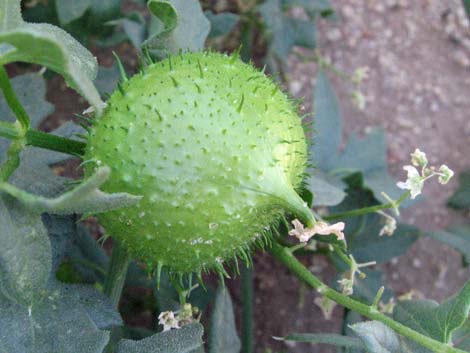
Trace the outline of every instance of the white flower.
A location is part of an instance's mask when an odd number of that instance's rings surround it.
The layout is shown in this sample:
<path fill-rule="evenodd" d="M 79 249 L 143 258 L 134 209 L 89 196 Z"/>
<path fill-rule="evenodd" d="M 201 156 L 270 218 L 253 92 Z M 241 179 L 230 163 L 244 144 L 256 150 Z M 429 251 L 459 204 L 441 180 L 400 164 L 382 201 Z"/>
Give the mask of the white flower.
<path fill-rule="evenodd" d="M 385 217 L 385 223 L 383 227 L 381 229 L 379 233 L 379 236 L 387 235 L 388 236 L 392 236 L 397 227 L 397 223 L 395 218 L 383 212 L 378 212 Z"/>
<path fill-rule="evenodd" d="M 441 165 L 441 166 L 439 169 L 439 175 L 438 179 L 439 183 L 444 185 L 448 183 L 451 178 L 453 177 L 454 173 L 449 167 L 445 165 Z"/>
<path fill-rule="evenodd" d="M 350 278 L 341 278 L 343 279 L 337 281 L 340 285 L 341 291 L 343 294 L 348 296 L 353 294 L 354 280 Z"/>
<path fill-rule="evenodd" d="M 410 165 L 406 165 L 402 168 L 407 172 L 407 180 L 404 182 L 398 182 L 397 185 L 400 189 L 410 190 L 411 194 L 411 199 L 414 199 L 417 195 L 421 194 L 423 187 L 425 178 L 423 178 L 415 167 Z"/>
<path fill-rule="evenodd" d="M 411 156 L 411 160 L 412 164 L 416 167 L 422 167 L 424 168 L 428 163 L 428 161 L 425 153 L 421 151 L 417 148 L 414 152 L 410 154 Z"/>
<path fill-rule="evenodd" d="M 174 329 L 178 329 L 180 328 L 178 320 L 175 316 L 173 311 L 164 311 L 158 316 L 159 322 L 159 324 L 164 326 L 163 331 L 168 331 L 174 328 Z"/>
<path fill-rule="evenodd" d="M 295 228 L 288 232 L 290 236 L 294 236 L 298 238 L 300 242 L 308 242 L 308 240 L 316 234 L 321 235 L 325 235 L 334 234 L 340 240 L 344 240 L 344 235 L 343 231 L 345 226 L 344 222 L 339 222 L 332 225 L 325 222 L 316 222 L 314 226 L 310 228 L 305 228 L 303 224 L 297 219 L 293 219 L 292 223 Z"/>
<path fill-rule="evenodd" d="M 369 78 L 370 68 L 366 66 L 364 67 L 360 67 L 355 70 L 352 76 L 352 80 L 355 84 L 359 84 L 363 81 Z"/>
<path fill-rule="evenodd" d="M 290 236 L 294 236 L 298 238 L 300 242 L 308 242 L 309 239 L 315 234 L 311 228 L 304 228 L 304 225 L 297 219 L 293 219 L 292 223 L 294 227 L 295 228 L 288 232 Z"/>
<path fill-rule="evenodd" d="M 362 111 L 365 109 L 366 105 L 366 101 L 365 97 L 360 90 L 354 90 L 352 94 L 352 102 L 358 109 Z"/>

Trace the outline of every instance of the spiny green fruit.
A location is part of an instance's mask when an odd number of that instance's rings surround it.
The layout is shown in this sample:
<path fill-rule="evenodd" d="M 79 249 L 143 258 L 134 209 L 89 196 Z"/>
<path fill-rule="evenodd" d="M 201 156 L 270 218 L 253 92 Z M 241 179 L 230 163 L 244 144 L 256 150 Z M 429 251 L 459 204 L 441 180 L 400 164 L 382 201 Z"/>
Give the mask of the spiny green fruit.
<path fill-rule="evenodd" d="M 89 176 L 93 170 L 92 164 L 111 166 L 111 176 L 102 189 L 108 192 L 126 192 L 144 197 L 136 206 L 99 215 L 99 219 L 109 235 L 119 238 L 134 256 L 154 266 L 165 266 L 172 271 L 183 273 L 214 269 L 223 270 L 222 263 L 237 256 L 245 257 L 252 244 L 266 236 L 271 227 L 287 212 L 308 223 L 312 223 L 311 211 L 294 190 L 300 186 L 307 161 L 307 145 L 301 122 L 292 104 L 273 82 L 253 67 L 240 61 L 237 57 L 213 53 L 187 53 L 153 64 L 122 84 L 111 96 L 104 113 L 94 126 L 90 134 L 85 159 L 96 162 L 87 164 L 86 171 Z"/>

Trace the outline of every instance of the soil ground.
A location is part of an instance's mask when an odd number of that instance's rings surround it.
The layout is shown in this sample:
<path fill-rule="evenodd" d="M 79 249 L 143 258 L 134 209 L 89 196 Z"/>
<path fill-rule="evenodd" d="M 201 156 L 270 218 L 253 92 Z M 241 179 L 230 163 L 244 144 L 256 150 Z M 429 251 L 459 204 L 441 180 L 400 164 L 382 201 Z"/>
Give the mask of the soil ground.
<path fill-rule="evenodd" d="M 470 166 L 470 35 L 470 29 L 460 1 L 417 0 L 411 1 L 336 0 L 337 20 L 321 22 L 319 37 L 319 47 L 323 56 L 329 57 L 334 65 L 343 71 L 352 73 L 356 68 L 366 66 L 370 68 L 370 77 L 364 84 L 362 90 L 366 98 L 365 111 L 359 110 L 351 101 L 352 85 L 330 74 L 341 105 L 345 137 L 352 132 L 363 134 L 373 127 L 383 127 L 387 133 L 389 170 L 396 181 L 406 179 L 402 166 L 409 163 L 409 155 L 416 147 L 426 152 L 432 164 L 448 164 L 456 173 Z M 326 321 L 314 301 L 315 295 L 299 287 L 298 282 L 268 256 L 262 255 L 257 258 L 256 281 L 257 353 L 273 352 L 318 353 L 335 352 L 331 347 L 311 346 L 304 344 L 285 344 L 273 341 L 271 336 L 281 336 L 291 332 L 328 332 L 341 329 L 342 309 L 336 307 L 331 320 Z M 420 296 L 440 301 L 457 291 L 469 277 L 470 271 L 462 267 L 461 258 L 457 252 L 429 238 L 422 238 L 414 244 L 408 253 L 384 266 L 388 283 L 399 295 L 415 289 Z M 457 186 L 457 177 L 446 188 L 433 181 L 425 186 L 423 201 L 404 212 L 402 220 L 426 230 L 438 229 L 464 221 L 464 217 L 446 208 L 445 203 Z M 306 106 L 310 106 L 317 68 L 314 63 L 304 63 L 292 58 L 289 65 L 290 91 L 299 98 L 304 97 Z M 327 282 L 333 273 L 324 258 L 305 259 Z"/>
<path fill-rule="evenodd" d="M 363 85 L 367 105 L 363 112 L 351 103 L 352 86 L 343 80 L 330 75 L 340 98 L 345 135 L 354 132 L 365 133 L 372 127 L 383 127 L 387 132 L 389 169 L 396 180 L 404 180 L 403 165 L 409 164 L 409 153 L 418 147 L 427 153 L 432 164 L 445 163 L 457 172 L 469 167 L 470 137 L 470 29 L 459 0 L 442 1 L 436 0 L 333 0 L 338 16 L 334 21 L 321 21 L 319 37 L 320 52 L 342 71 L 351 73 L 358 67 L 366 66 L 370 67 L 370 77 Z M 337 332 L 341 329 L 342 309 L 336 308 L 331 319 L 327 321 L 314 303 L 316 294 L 300 286 L 297 280 L 267 254 L 255 255 L 256 324 L 256 352 L 323 353 L 335 352 L 330 347 L 288 344 L 274 341 L 271 336 L 280 336 L 293 332 Z M 440 300 L 455 292 L 469 277 L 470 271 L 462 267 L 461 258 L 456 252 L 428 238 L 422 238 L 406 254 L 384 266 L 388 277 L 387 282 L 399 295 L 413 289 L 425 297 Z M 457 187 L 456 177 L 446 188 L 434 183 L 426 186 L 423 202 L 404 212 L 403 220 L 427 230 L 442 228 L 463 221 L 463 217 L 445 208 L 445 201 Z M 84 101 L 65 87 L 62 81 L 56 78 L 50 81 L 48 100 L 56 106 L 55 114 L 42 127 L 49 131 L 87 107 Z M 305 98 L 305 105 L 309 108 L 315 80 L 316 67 L 314 63 L 303 63 L 293 58 L 289 62 L 289 89 L 294 96 Z M 335 274 L 324 257 L 302 259 L 316 273 L 328 283 Z M 235 304 L 240 303 L 237 280 L 228 284 L 232 288 Z M 120 47 L 121 55 L 133 57 L 130 47 Z"/>

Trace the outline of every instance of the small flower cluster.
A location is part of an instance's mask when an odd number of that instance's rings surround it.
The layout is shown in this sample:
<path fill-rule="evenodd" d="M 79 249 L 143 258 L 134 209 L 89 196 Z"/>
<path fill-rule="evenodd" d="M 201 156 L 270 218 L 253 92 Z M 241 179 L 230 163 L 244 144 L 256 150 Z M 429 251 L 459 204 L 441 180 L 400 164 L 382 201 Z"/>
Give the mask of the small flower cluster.
<path fill-rule="evenodd" d="M 366 277 L 365 273 L 359 269 L 370 266 L 376 265 L 376 262 L 361 263 L 357 263 L 352 255 L 349 255 L 350 261 L 350 270 L 344 274 L 342 279 L 338 280 L 338 282 L 340 285 L 342 293 L 349 296 L 353 294 L 353 288 L 356 281 L 356 274 L 362 279 Z"/>
<path fill-rule="evenodd" d="M 196 315 L 199 313 L 199 309 L 196 307 L 192 307 L 192 305 L 188 303 L 184 304 L 182 309 L 176 312 L 170 311 L 164 311 L 158 316 L 159 324 L 163 326 L 163 332 L 168 331 L 172 329 L 178 329 L 184 326 L 199 320 L 199 318 L 194 319 L 194 315 Z"/>
<path fill-rule="evenodd" d="M 338 240 L 344 240 L 344 234 L 343 232 L 345 225 L 342 221 L 331 225 L 325 222 L 320 221 L 316 222 L 314 226 L 310 228 L 305 228 L 303 224 L 297 219 L 293 219 L 292 223 L 295 228 L 288 232 L 290 236 L 294 236 L 298 238 L 300 242 L 304 243 L 308 242 L 310 238 L 317 234 L 320 235 L 325 235 L 334 234 Z"/>
<path fill-rule="evenodd" d="M 392 236 L 395 231 L 397 227 L 397 222 L 395 218 L 386 213 L 381 211 L 377 211 L 378 214 L 382 215 L 385 219 L 385 223 L 383 227 L 381 229 L 379 233 L 379 236 L 387 235 L 388 236 Z"/>
<path fill-rule="evenodd" d="M 438 176 L 439 183 L 444 185 L 448 183 L 451 178 L 453 177 L 454 173 L 450 168 L 443 164 L 437 169 L 435 166 L 427 167 L 428 161 L 425 153 L 417 149 L 411 155 L 411 161 L 412 165 L 406 165 L 402 168 L 407 172 L 407 178 L 405 182 L 398 182 L 397 185 L 400 189 L 410 190 L 411 198 L 412 200 L 421 193 L 426 180 L 434 176 Z M 417 170 L 421 167 L 421 171 Z"/>
<path fill-rule="evenodd" d="M 360 67 L 356 69 L 351 78 L 351 80 L 356 87 L 356 89 L 352 93 L 352 97 L 351 95 L 352 102 L 359 110 L 364 111 L 366 104 L 366 99 L 364 95 L 361 90 L 361 84 L 364 80 L 368 80 L 370 69 L 369 67 Z"/>

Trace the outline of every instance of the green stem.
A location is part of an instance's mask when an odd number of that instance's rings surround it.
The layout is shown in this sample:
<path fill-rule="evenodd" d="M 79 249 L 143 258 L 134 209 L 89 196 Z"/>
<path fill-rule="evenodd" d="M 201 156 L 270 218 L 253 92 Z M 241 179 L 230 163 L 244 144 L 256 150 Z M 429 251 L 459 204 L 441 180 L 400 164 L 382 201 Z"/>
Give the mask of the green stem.
<path fill-rule="evenodd" d="M 22 134 L 20 129 L 17 125 L 13 123 L 0 121 L 0 137 L 4 137 L 8 139 L 16 139 L 20 138 Z"/>
<path fill-rule="evenodd" d="M 242 353 L 253 353 L 253 325 L 254 321 L 253 316 L 253 267 L 242 266 L 241 273 L 241 281 L 242 303 Z"/>
<path fill-rule="evenodd" d="M 29 145 L 54 151 L 68 154 L 81 156 L 85 153 L 86 143 L 83 142 L 65 138 L 55 135 L 47 133 L 42 132 L 37 130 L 28 130 L 26 134 L 26 141 L 27 145 Z"/>
<path fill-rule="evenodd" d="M 72 155 L 83 155 L 86 147 L 86 143 L 70 139 L 65 138 L 55 135 L 31 129 L 28 130 L 24 133 L 14 123 L 4 122 L 0 122 L 0 136 L 8 139 L 15 140 L 21 139 L 24 134 L 26 142 L 26 145 L 28 145 L 36 147 L 64 153 Z"/>
<path fill-rule="evenodd" d="M 7 159 L 5 163 L 1 166 L 0 171 L 0 181 L 7 181 L 14 171 L 19 167 L 20 163 L 20 153 L 24 146 L 23 139 L 19 139 L 12 142 L 8 150 L 7 155 Z"/>
<path fill-rule="evenodd" d="M 111 302 L 113 306 L 118 307 L 119 301 L 121 296 L 125 281 L 130 261 L 130 258 L 128 253 L 124 246 L 118 241 L 114 240 L 113 250 L 110 264 L 107 276 L 105 280 L 104 287 L 104 291 L 105 295 L 109 297 Z"/>
<path fill-rule="evenodd" d="M 328 221 L 347 218 L 348 217 L 363 215 L 383 210 L 397 207 L 405 200 L 410 196 L 410 191 L 406 191 L 397 201 L 385 204 L 381 204 L 373 206 L 357 209 L 352 210 L 341 213 L 325 216 L 322 217 L 323 219 Z"/>
<path fill-rule="evenodd" d="M 370 319 L 380 321 L 398 333 L 437 353 L 467 353 L 459 349 L 455 348 L 426 336 L 394 320 L 388 316 L 379 312 L 375 307 L 366 305 L 343 294 L 329 287 L 313 274 L 300 262 L 294 257 L 290 251 L 274 241 L 271 250 L 272 254 L 290 270 L 302 281 L 319 292 L 323 296 L 332 300 L 339 304 L 360 314 Z"/>
<path fill-rule="evenodd" d="M 28 115 L 20 102 L 17 97 L 14 91 L 10 81 L 7 73 L 4 67 L 0 65 L 0 87 L 9 106 L 17 118 L 24 132 L 30 128 L 30 119 Z"/>

